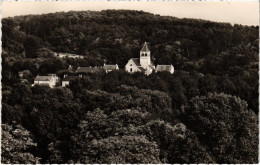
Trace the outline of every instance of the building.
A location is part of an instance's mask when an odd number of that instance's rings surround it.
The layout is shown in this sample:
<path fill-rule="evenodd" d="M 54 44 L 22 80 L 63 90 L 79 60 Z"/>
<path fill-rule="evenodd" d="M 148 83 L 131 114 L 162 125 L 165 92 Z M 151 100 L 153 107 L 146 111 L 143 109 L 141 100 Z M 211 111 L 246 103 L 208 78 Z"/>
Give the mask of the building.
<path fill-rule="evenodd" d="M 32 85 L 46 85 L 52 88 L 56 85 L 56 81 L 55 77 L 51 76 L 37 76 L 34 80 L 34 84 Z"/>
<path fill-rule="evenodd" d="M 89 66 L 91 67 L 78 67 L 76 71 L 75 72 L 80 75 L 88 73 L 93 73 L 97 72 L 102 71 L 102 67 L 96 67 L 98 66 L 93 67 Z"/>
<path fill-rule="evenodd" d="M 60 83 L 60 78 L 55 74 L 48 74 L 48 76 L 50 76 L 54 78 L 57 85 L 58 84 Z"/>
<path fill-rule="evenodd" d="M 29 84 L 28 80 L 26 79 L 20 79 L 21 83 L 28 84 Z"/>
<path fill-rule="evenodd" d="M 73 68 L 70 64 L 67 70 L 69 71 L 73 71 Z"/>
<path fill-rule="evenodd" d="M 166 71 L 171 73 L 172 74 L 174 73 L 174 69 L 173 65 L 157 65 L 156 69 L 155 66 L 151 59 L 151 52 L 148 47 L 147 43 L 145 42 L 143 47 L 140 52 L 140 58 L 133 58 L 129 60 L 125 67 L 125 69 L 126 71 L 131 73 L 138 72 L 142 72 L 146 74 L 147 75 L 151 74 L 153 71 L 157 72 Z"/>
<path fill-rule="evenodd" d="M 22 70 L 24 71 L 19 71 L 18 74 L 20 78 L 24 78 L 25 77 L 33 75 L 31 74 L 30 70 Z"/>
<path fill-rule="evenodd" d="M 66 74 L 62 81 L 62 87 L 64 87 L 68 86 L 70 82 L 80 77 L 76 76 L 66 76 Z"/>
<path fill-rule="evenodd" d="M 104 69 L 106 73 L 110 72 L 114 70 L 118 70 L 119 68 L 117 64 L 113 65 L 108 65 L 104 63 L 103 69 Z"/>
<path fill-rule="evenodd" d="M 54 55 L 55 57 L 62 58 L 72 58 L 76 59 L 77 58 L 82 59 L 85 57 L 81 55 L 79 55 L 68 53 L 59 53 L 55 52 Z"/>
<path fill-rule="evenodd" d="M 174 69 L 173 65 L 157 65 L 155 71 L 155 72 L 159 72 L 166 71 L 171 73 L 172 75 L 174 73 Z"/>
<path fill-rule="evenodd" d="M 143 47 L 140 52 L 140 58 L 133 58 L 129 60 L 125 67 L 125 69 L 126 71 L 131 73 L 138 72 L 142 72 L 146 74 L 147 75 L 151 74 L 155 68 L 155 66 L 151 60 L 151 53 L 146 42 L 145 42 Z"/>

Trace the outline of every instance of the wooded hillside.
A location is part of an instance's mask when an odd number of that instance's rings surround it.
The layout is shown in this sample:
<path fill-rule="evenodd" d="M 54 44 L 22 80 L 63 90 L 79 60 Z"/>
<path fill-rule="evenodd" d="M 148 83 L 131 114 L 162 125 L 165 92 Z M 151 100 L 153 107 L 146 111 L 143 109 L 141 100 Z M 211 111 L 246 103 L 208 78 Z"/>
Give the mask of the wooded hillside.
<path fill-rule="evenodd" d="M 258 75 L 259 31 L 258 26 L 246 26 L 192 19 L 180 19 L 173 17 L 160 16 L 140 11 L 116 10 L 106 10 L 99 12 L 90 11 L 70 12 L 64 12 L 40 15 L 20 16 L 2 19 L 2 43 L 3 47 L 2 58 L 2 163 L 185 163 L 258 163 L 258 85 Z M 105 63 L 118 64 L 121 70 L 109 72 L 90 73 L 72 81 L 67 88 L 51 88 L 44 86 L 31 86 L 36 75 L 45 75 L 49 73 L 57 73 L 59 77 L 71 64 L 75 69 L 79 66 L 91 66 L 102 65 Z M 130 74 L 123 71 L 125 65 L 130 58 L 139 57 L 139 52 L 144 41 L 148 42 L 154 64 L 173 64 L 176 73 L 170 74 L 166 72 L 154 73 L 148 76 L 141 73 Z M 54 52 L 72 53 L 85 56 L 84 59 L 57 58 L 52 56 Z M 28 69 L 32 73 L 25 77 L 30 83 L 22 83 L 17 72 Z"/>

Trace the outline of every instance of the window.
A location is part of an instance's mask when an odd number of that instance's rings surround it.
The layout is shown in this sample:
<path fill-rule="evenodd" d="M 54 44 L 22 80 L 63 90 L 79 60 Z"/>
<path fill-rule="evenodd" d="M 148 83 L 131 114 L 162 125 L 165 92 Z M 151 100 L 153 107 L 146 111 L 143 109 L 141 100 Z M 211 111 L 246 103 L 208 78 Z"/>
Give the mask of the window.
<path fill-rule="evenodd" d="M 132 72 L 132 68 L 130 68 L 130 72 Z"/>
<path fill-rule="evenodd" d="M 145 53 L 145 56 L 147 56 L 147 53 Z"/>
<path fill-rule="evenodd" d="M 132 66 L 132 64 L 129 65 Z"/>

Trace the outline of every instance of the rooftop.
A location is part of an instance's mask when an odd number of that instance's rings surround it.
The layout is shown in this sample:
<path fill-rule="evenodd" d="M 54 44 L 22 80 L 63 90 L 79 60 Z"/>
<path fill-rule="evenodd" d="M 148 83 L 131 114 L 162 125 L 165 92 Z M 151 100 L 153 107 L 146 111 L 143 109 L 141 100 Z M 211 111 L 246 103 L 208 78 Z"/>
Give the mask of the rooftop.
<path fill-rule="evenodd" d="M 103 69 L 108 70 L 114 70 L 118 69 L 118 66 L 116 65 L 109 65 L 105 64 L 103 67 Z"/>
<path fill-rule="evenodd" d="M 76 79 L 80 77 L 77 76 L 66 76 L 65 79 L 64 77 L 62 81 L 71 81 Z"/>
<path fill-rule="evenodd" d="M 50 81 L 52 78 L 52 76 L 37 76 L 34 81 Z"/>
<path fill-rule="evenodd" d="M 22 70 L 24 71 L 19 71 L 18 74 L 31 74 L 30 70 Z"/>
<path fill-rule="evenodd" d="M 156 71 L 171 71 L 171 69 L 172 65 L 157 65 L 156 67 Z"/>
<path fill-rule="evenodd" d="M 140 69 L 141 72 L 145 72 L 145 69 L 143 67 L 139 66 L 138 69 Z"/>
<path fill-rule="evenodd" d="M 139 58 L 132 58 L 130 59 L 134 61 L 132 62 L 134 62 L 136 66 L 141 66 Z"/>
<path fill-rule="evenodd" d="M 78 67 L 76 71 L 78 73 L 85 73 L 94 72 L 100 70 L 100 67 Z"/>
<path fill-rule="evenodd" d="M 141 52 L 145 52 L 150 51 L 148 47 L 147 42 L 145 42 L 143 48 L 142 47 Z"/>

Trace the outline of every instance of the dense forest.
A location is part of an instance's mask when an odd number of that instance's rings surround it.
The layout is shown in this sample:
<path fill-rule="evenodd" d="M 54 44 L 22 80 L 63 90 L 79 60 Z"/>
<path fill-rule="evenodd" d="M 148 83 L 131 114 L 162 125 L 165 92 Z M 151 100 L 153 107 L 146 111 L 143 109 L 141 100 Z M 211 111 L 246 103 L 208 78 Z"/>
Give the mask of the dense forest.
<path fill-rule="evenodd" d="M 161 16 L 141 11 L 119 10 L 105 10 L 100 12 L 88 11 L 76 11 L 37 15 L 18 16 L 2 19 L 2 152 L 2 163 L 128 163 L 258 163 L 258 80 L 259 26 L 246 26 L 192 19 L 183 19 L 167 16 Z M 100 66 L 104 63 L 118 64 L 120 70 L 107 73 L 103 72 L 85 74 L 82 78 L 74 79 L 66 89 L 61 87 L 53 88 L 36 85 L 32 87 L 33 80 L 38 75 L 45 75 L 49 73 L 57 73 L 61 78 L 70 64 L 75 68 L 79 66 Z M 130 58 L 139 57 L 139 51 L 146 40 L 149 44 L 154 64 L 173 64 L 176 73 L 172 74 L 166 72 L 154 73 L 148 76 L 141 73 L 129 74 L 122 69 Z M 58 58 L 53 56 L 54 52 L 72 53 L 84 56 L 84 59 Z M 28 83 L 21 82 L 18 72 L 24 70 L 28 70 L 32 73 L 26 76 Z"/>

